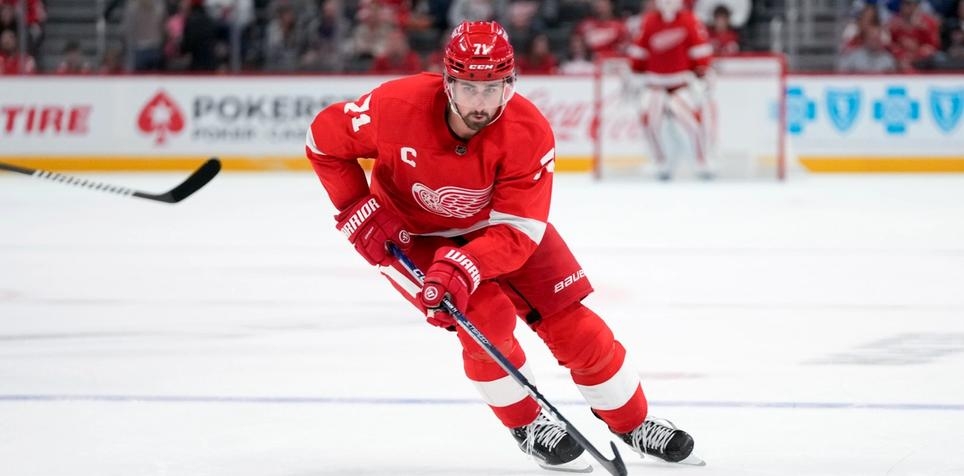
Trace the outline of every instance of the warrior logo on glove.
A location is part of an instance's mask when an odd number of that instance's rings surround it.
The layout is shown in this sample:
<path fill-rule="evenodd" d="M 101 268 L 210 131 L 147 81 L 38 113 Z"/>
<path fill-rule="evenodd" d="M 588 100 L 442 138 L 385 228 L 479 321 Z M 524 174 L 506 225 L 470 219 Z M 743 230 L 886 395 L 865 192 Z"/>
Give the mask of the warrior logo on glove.
<path fill-rule="evenodd" d="M 374 195 L 369 195 L 359 200 L 353 205 L 344 210 L 336 216 L 337 228 L 345 235 L 355 248 L 370 264 L 386 266 L 394 262 L 394 257 L 387 249 L 387 243 L 392 242 L 405 249 L 411 248 L 411 236 L 403 227 L 401 221 L 396 214 L 389 209 L 383 207 Z"/>

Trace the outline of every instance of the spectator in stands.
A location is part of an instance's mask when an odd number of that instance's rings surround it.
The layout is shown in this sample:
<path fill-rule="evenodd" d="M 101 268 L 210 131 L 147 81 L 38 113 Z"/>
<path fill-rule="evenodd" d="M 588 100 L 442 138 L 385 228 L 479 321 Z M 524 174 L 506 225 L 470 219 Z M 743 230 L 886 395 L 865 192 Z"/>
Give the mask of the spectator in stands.
<path fill-rule="evenodd" d="M 859 46 L 865 31 L 869 28 L 874 27 L 881 31 L 882 37 L 885 45 L 890 45 L 890 36 L 889 31 L 882 29 L 883 25 L 880 13 L 878 6 L 870 4 L 864 4 L 858 8 L 855 14 L 855 18 L 848 23 L 843 30 L 842 37 L 841 50 L 845 50 Z"/>
<path fill-rule="evenodd" d="M 352 59 L 356 64 L 352 69 L 366 71 L 370 69 L 371 61 L 385 51 L 389 36 L 396 28 L 394 13 L 391 9 L 385 8 L 377 1 L 368 1 L 356 13 L 357 23 L 353 30 L 350 42 L 350 52 Z"/>
<path fill-rule="evenodd" d="M 964 30 L 964 0 L 960 0 L 956 7 L 956 11 L 951 14 L 946 16 L 942 24 L 941 39 L 942 45 L 945 45 L 945 50 L 953 42 L 951 37 L 954 31 Z"/>
<path fill-rule="evenodd" d="M 495 20 L 499 12 L 505 11 L 505 0 L 453 0 L 448 11 L 448 17 L 449 25 L 458 25 L 465 21 L 488 21 Z"/>
<path fill-rule="evenodd" d="M 920 9 L 919 0 L 901 0 L 899 12 L 889 20 L 888 27 L 892 42 L 892 50 L 898 62 L 898 68 L 902 71 L 913 71 L 918 69 L 931 67 L 936 53 L 940 50 L 939 35 L 939 28 L 937 20 Z"/>
<path fill-rule="evenodd" d="M 202 0 L 190 0 L 191 6 L 185 22 L 181 44 L 181 52 L 189 57 L 188 69 L 192 71 L 215 71 L 218 67 L 218 61 L 216 53 L 217 35 L 217 25 L 206 10 Z"/>
<path fill-rule="evenodd" d="M 573 34 L 569 38 L 567 54 L 567 58 L 559 68 L 559 72 L 563 74 L 593 74 L 595 71 L 595 66 L 591 52 L 586 45 L 581 36 Z"/>
<path fill-rule="evenodd" d="M 374 59 L 371 70 L 372 73 L 383 74 L 394 74 L 403 75 L 414 74 L 422 71 L 422 61 L 418 54 L 411 50 L 408 39 L 404 31 L 397 29 L 390 33 L 386 47 L 384 51 Z"/>
<path fill-rule="evenodd" d="M 540 33 L 531 38 L 528 46 L 523 50 L 525 53 L 520 57 L 516 57 L 516 66 L 520 72 L 527 75 L 534 74 L 552 74 L 556 73 L 558 65 L 557 59 L 550 49 L 550 44 L 548 36 L 544 33 Z"/>
<path fill-rule="evenodd" d="M 36 63 L 33 57 L 29 53 L 25 55 L 21 55 L 15 30 L 8 29 L 0 32 L 0 75 L 31 74 L 36 71 Z"/>
<path fill-rule="evenodd" d="M 265 69 L 269 71 L 296 71 L 302 69 L 303 57 L 308 50 L 310 39 L 306 24 L 300 22 L 294 9 L 289 3 L 283 2 L 276 5 L 274 16 L 268 24 L 265 40 L 265 50 L 266 54 Z M 310 54 L 307 59 L 312 59 Z"/>
<path fill-rule="evenodd" d="M 738 53 L 740 49 L 739 42 L 739 35 L 733 28 L 731 22 L 731 12 L 729 8 L 724 5 L 719 5 L 714 8 L 712 22 L 708 31 L 709 37 L 709 41 L 713 48 L 713 56 L 730 56 Z"/>
<path fill-rule="evenodd" d="M 423 70 L 428 72 L 441 73 L 443 72 L 443 64 L 444 52 L 451 36 L 451 30 L 445 30 L 439 36 L 439 43 L 438 47 L 433 49 L 426 57 L 423 63 Z"/>
<path fill-rule="evenodd" d="M 545 31 L 545 26 L 541 19 L 537 14 L 539 9 L 539 3 L 530 1 L 517 1 L 509 4 L 500 23 L 504 26 L 514 50 L 518 52 L 522 52 L 526 51 L 535 36 Z"/>
<path fill-rule="evenodd" d="M 2 3 L 0 6 L 0 32 L 11 30 L 17 33 L 18 29 L 18 25 L 15 8 L 12 4 Z"/>
<path fill-rule="evenodd" d="M 97 74 L 108 75 L 122 74 L 124 72 L 123 59 L 124 54 L 122 48 L 115 46 L 111 46 L 106 49 L 99 61 L 99 65 L 97 69 Z"/>
<path fill-rule="evenodd" d="M 166 7 L 163 2 L 157 2 L 153 0 L 128 0 L 125 7 L 121 25 L 126 40 L 125 44 L 130 55 L 130 68 L 137 72 L 162 70 L 164 66 L 163 49 L 164 27 L 167 14 Z"/>
<path fill-rule="evenodd" d="M 841 72 L 852 73 L 889 73 L 897 71 L 897 62 L 892 54 L 886 49 L 881 31 L 879 27 L 870 26 L 863 30 L 863 37 L 858 46 L 851 47 L 842 54 L 839 60 L 837 69 Z"/>
<path fill-rule="evenodd" d="M 91 72 L 91 66 L 84 56 L 79 43 L 75 40 L 71 40 L 66 43 L 62 52 L 62 59 L 55 71 L 58 74 L 86 74 Z"/>
<path fill-rule="evenodd" d="M 614 15 L 612 0 L 594 0 L 592 4 L 593 8 L 593 13 L 591 17 L 583 19 L 576 27 L 575 33 L 581 37 L 596 58 L 607 58 L 621 55 L 629 39 L 627 28 L 623 21 Z"/>
<path fill-rule="evenodd" d="M 351 34 L 352 25 L 343 13 L 343 5 L 341 0 L 322 0 L 318 18 L 311 22 L 309 27 L 311 44 L 310 51 L 305 53 L 304 62 L 306 67 L 313 70 L 331 72 L 342 72 L 345 68 L 345 47 Z"/>
<path fill-rule="evenodd" d="M 943 35 L 946 54 L 944 62 L 941 66 L 945 69 L 956 70 L 964 70 L 964 0 L 960 0 L 956 6 L 956 14 L 948 16 L 945 20 L 943 26 Z"/>
<path fill-rule="evenodd" d="M 167 70 L 181 70 L 186 69 L 187 64 L 180 52 L 180 46 L 183 35 L 185 23 L 191 7 L 191 0 L 180 0 L 176 10 L 171 13 L 166 20 L 164 29 L 165 33 L 165 37 L 163 51 L 165 66 Z"/>
<path fill-rule="evenodd" d="M 47 17 L 46 9 L 43 0 L 26 0 L 25 18 L 25 22 L 27 29 L 27 50 L 30 55 L 35 56 L 39 54 L 40 50 L 40 46 L 44 37 L 44 28 Z M 0 4 L 6 5 L 14 9 L 13 12 L 16 13 L 16 7 L 20 4 L 22 0 L 0 0 Z M 16 22 L 15 14 L 14 18 Z"/>

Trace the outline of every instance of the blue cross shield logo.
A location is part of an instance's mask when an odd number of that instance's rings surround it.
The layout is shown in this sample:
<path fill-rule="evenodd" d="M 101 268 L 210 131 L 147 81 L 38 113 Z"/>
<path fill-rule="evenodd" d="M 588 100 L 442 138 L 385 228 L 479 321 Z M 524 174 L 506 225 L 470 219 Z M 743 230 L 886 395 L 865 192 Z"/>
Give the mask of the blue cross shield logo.
<path fill-rule="evenodd" d="M 909 123 L 920 120 L 920 102 L 909 95 L 906 88 L 902 86 L 887 87 L 885 96 L 873 103 L 873 118 L 884 125 L 887 134 L 894 135 L 906 134 Z"/>
<path fill-rule="evenodd" d="M 826 93 L 826 103 L 828 114 L 832 122 L 839 132 L 847 132 L 853 125 L 858 115 L 861 104 L 861 94 L 859 89 L 855 88 L 851 89 L 828 89 Z"/>
<path fill-rule="evenodd" d="M 929 98 L 931 114 L 935 122 L 943 132 L 948 133 L 955 128 L 961 118 L 964 111 L 964 89 L 952 90 L 942 90 L 934 88 L 930 90 Z"/>
<path fill-rule="evenodd" d="M 787 88 L 786 97 L 786 116 L 787 126 L 789 133 L 796 135 L 802 134 L 807 124 L 814 121 L 816 117 L 816 103 L 808 97 L 802 87 L 798 86 L 792 86 Z"/>

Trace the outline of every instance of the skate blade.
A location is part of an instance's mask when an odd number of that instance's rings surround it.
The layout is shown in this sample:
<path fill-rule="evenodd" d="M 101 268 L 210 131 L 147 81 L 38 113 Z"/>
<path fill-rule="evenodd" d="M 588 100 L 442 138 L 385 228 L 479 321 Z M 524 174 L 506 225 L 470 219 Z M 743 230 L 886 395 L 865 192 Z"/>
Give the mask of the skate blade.
<path fill-rule="evenodd" d="M 593 467 L 580 457 L 572 461 L 558 465 L 549 465 L 538 461 L 539 466 L 545 469 L 553 471 L 576 473 L 589 473 L 593 471 Z"/>
<path fill-rule="evenodd" d="M 645 461 L 649 461 L 659 465 L 677 465 L 700 466 L 706 466 L 706 462 L 694 453 L 691 453 L 688 457 L 676 462 L 672 462 L 650 455 L 642 455 L 642 459 Z"/>
<path fill-rule="evenodd" d="M 694 466 L 705 466 L 706 462 L 695 454 L 691 453 L 688 457 L 676 463 L 677 464 L 682 464 Z"/>

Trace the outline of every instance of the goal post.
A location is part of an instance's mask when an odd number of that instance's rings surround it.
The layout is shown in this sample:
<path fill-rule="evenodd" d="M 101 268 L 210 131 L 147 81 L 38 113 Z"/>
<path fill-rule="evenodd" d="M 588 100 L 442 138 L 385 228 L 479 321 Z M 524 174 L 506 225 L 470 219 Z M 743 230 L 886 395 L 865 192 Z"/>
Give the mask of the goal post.
<path fill-rule="evenodd" d="M 786 137 L 786 60 L 781 54 L 751 54 L 714 59 L 707 81 L 709 85 L 708 104 L 704 110 L 711 122 L 710 166 L 719 179 L 783 180 L 786 176 L 788 148 Z M 631 73 L 629 61 L 623 57 L 598 61 L 594 78 L 593 169 L 596 179 L 656 177 L 656 167 L 640 124 L 642 77 Z M 694 177 L 696 162 L 691 143 L 670 117 L 659 132 L 676 177 Z"/>

